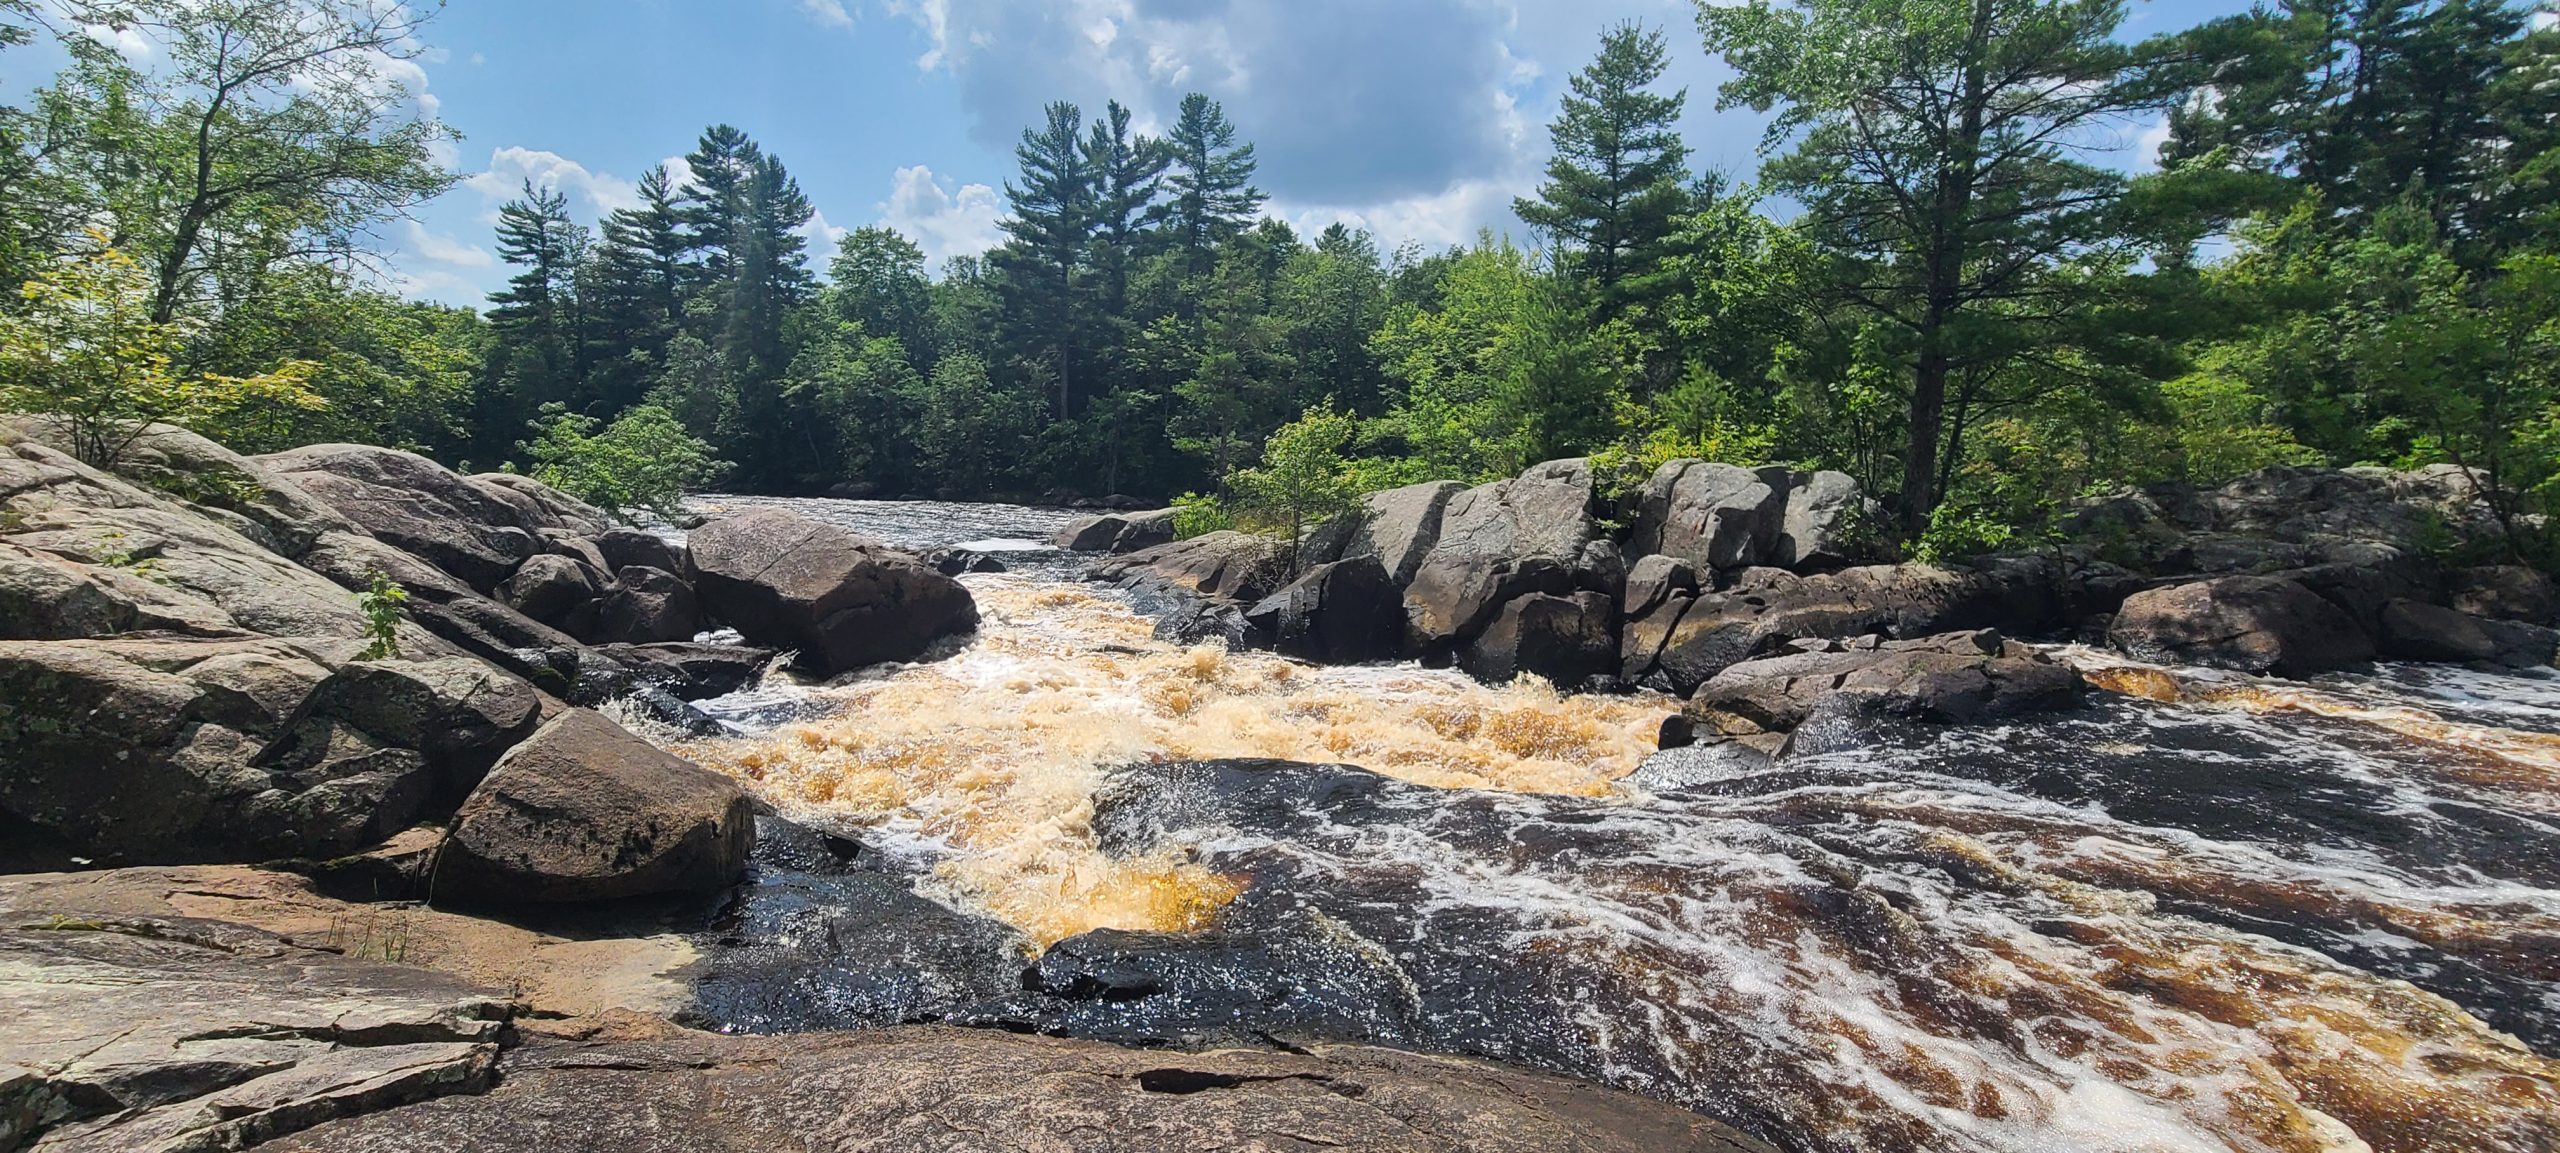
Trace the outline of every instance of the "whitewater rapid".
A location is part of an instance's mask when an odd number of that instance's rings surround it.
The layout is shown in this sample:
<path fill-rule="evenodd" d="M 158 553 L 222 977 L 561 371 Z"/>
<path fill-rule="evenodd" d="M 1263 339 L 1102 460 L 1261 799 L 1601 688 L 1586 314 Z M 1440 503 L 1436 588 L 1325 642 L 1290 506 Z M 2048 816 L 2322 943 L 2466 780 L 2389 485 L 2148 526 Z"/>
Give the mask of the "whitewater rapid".
<path fill-rule="evenodd" d="M 1073 583 L 1074 560 L 1038 547 L 1068 514 L 994 506 L 805 501 L 794 507 L 915 548 L 975 542 L 1015 570 L 963 578 L 981 605 L 980 633 L 935 659 L 815 685 L 777 683 L 707 707 L 756 735 L 684 746 L 785 812 L 912 859 L 926 896 L 1009 922 L 1040 947 L 1098 928 L 1204 931 L 1315 947 L 1391 994 L 1359 1026 L 1376 1039 L 1552 1067 L 1679 1102 L 1802 1150 L 2550 1150 L 2560 1146 L 2560 677 L 2398 665 L 2303 686 L 2129 666 L 2096 652 L 2065 650 L 2107 690 L 2079 712 L 2035 723 L 1904 732 L 1877 746 L 1750 769 L 1648 758 L 1669 697 L 1564 695 L 1534 683 L 1495 688 L 1415 665 L 1322 669 L 1266 654 L 1167 644 L 1113 590 Z M 1264 757 L 1358 769 L 1206 764 Z"/>

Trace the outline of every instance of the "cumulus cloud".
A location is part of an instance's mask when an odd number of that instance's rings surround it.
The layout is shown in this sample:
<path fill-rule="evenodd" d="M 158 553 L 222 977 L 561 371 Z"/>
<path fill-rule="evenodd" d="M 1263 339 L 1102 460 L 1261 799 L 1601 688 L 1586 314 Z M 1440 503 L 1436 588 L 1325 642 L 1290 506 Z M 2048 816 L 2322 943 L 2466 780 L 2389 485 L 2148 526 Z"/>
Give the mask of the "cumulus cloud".
<path fill-rule="evenodd" d="M 495 257 L 488 250 L 430 230 L 415 220 L 406 221 L 408 237 L 408 252 L 420 258 L 438 264 L 464 268 L 487 268 L 496 264 Z"/>
<path fill-rule="evenodd" d="M 838 28 L 852 28 L 855 20 L 841 0 L 800 0 L 800 8 L 821 25 Z"/>
<path fill-rule="evenodd" d="M 832 260 L 837 248 L 850 229 L 832 224 L 821 211 L 813 210 L 812 218 L 797 231 L 806 242 L 809 262 L 812 267 L 822 269 Z"/>
<path fill-rule="evenodd" d="M 493 150 L 488 168 L 465 179 L 464 184 L 480 193 L 486 202 L 486 214 L 492 219 L 498 205 L 521 195 L 525 186 L 556 188 L 569 196 L 573 210 L 583 209 L 583 215 L 594 216 L 639 205 L 636 182 L 592 169 L 551 151 L 509 146 Z"/>
<path fill-rule="evenodd" d="M 986 184 L 966 184 L 951 189 L 925 165 L 901 167 L 894 174 L 889 198 L 875 206 L 879 222 L 911 238 L 925 252 L 930 266 L 936 267 L 952 256 L 980 254 L 1003 240 L 997 221 L 1005 214 L 998 191 Z"/>

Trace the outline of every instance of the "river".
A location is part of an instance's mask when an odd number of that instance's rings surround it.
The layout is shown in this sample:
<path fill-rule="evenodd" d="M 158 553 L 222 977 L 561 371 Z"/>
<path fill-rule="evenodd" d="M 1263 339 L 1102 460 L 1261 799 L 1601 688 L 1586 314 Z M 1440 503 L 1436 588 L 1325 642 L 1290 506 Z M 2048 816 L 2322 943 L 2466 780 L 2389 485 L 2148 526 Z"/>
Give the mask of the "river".
<path fill-rule="evenodd" d="M 937 659 L 811 686 L 776 682 L 705 706 L 751 735 L 683 746 L 787 813 L 902 856 L 924 896 L 1011 924 L 1037 946 L 1099 928 L 1210 931 L 1277 955 L 1302 946 L 1307 981 L 1344 991 L 1305 1013 L 1384 1041 L 1549 1067 L 1675 1101 L 1800 1150 L 2560 1150 L 2560 677 L 2398 665 L 2296 685 L 2127 666 L 2098 652 L 2061 650 L 2109 687 L 2078 712 L 2030 723 L 1910 732 L 1757 771 L 1651 751 L 1667 696 L 1566 696 L 1532 683 L 1496 688 L 1418 665 L 1320 668 L 1266 654 L 1164 644 L 1115 591 L 1073 580 L 1083 563 L 1040 544 L 1075 513 L 994 505 L 796 500 L 793 509 L 913 548 L 960 544 L 998 555 L 1013 571 L 964 577 L 982 609 L 979 635 Z M 710 510 L 764 502 L 709 496 Z"/>

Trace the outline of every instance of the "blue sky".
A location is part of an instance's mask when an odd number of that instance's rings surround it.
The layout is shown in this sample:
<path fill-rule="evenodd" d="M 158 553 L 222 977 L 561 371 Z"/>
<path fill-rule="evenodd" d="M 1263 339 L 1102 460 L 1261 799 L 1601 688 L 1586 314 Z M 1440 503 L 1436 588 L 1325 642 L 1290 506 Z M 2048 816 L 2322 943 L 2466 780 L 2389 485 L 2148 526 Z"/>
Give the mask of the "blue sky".
<path fill-rule="evenodd" d="M 1270 212 L 1309 229 L 1340 219 L 1372 229 L 1388 247 L 1407 239 L 1442 246 L 1486 228 L 1519 232 L 1509 200 L 1533 189 L 1549 152 L 1545 127 L 1566 77 L 1591 57 L 1603 28 L 1631 18 L 1665 29 L 1674 49 L 1670 84 L 1687 86 L 1693 165 L 1749 177 L 1760 124 L 1748 111 L 1714 112 L 1714 89 L 1724 71 L 1701 50 L 1688 0 L 449 0 L 428 26 L 416 87 L 424 104 L 465 136 L 449 159 L 465 184 L 382 236 L 403 290 L 417 296 L 475 305 L 506 276 L 489 245 L 494 210 L 529 178 L 561 187 L 582 220 L 624 203 L 642 171 L 686 152 L 705 124 L 735 123 L 785 159 L 820 211 L 811 246 L 822 257 L 839 231 L 883 221 L 918 239 L 935 262 L 993 244 L 1015 137 L 1049 99 L 1069 98 L 1092 110 L 1114 96 L 1133 108 L 1142 127 L 1160 126 L 1187 89 L 1215 96 L 1259 150 Z M 2127 34 L 2143 35 L 2242 7 L 2240 0 L 2175 0 L 2137 6 Z M 2148 150 L 2129 132 L 2127 158 Z"/>

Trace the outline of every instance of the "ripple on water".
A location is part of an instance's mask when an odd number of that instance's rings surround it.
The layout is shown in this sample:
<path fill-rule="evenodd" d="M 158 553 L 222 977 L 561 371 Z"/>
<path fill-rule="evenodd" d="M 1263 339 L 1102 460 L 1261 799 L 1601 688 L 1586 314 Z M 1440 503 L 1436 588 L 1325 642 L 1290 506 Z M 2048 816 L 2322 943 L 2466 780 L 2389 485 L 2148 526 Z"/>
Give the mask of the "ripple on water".
<path fill-rule="evenodd" d="M 769 693 L 812 710 L 756 738 L 688 748 L 784 809 L 934 861 L 933 891 L 1052 942 L 1094 927 L 1197 928 L 1345 941 L 1411 1003 L 1400 1039 L 1591 1075 L 1740 1121 L 1788 1147 L 1812 1150 L 2547 1150 L 2560 1144 L 2560 1066 L 2504 1032 L 2560 1043 L 2560 872 L 2550 743 L 2495 718 L 2543 690 L 2459 679 L 2338 681 L 2308 689 L 2128 671 L 2112 680 L 2157 700 L 2122 698 L 2049 724 L 1947 731 L 1650 793 L 1619 783 L 1645 758 L 1664 697 L 1566 698 L 1535 684 L 1496 689 L 1414 666 L 1317 669 L 1267 655 L 1165 645 L 1110 592 L 1011 576 L 969 576 L 985 620 L 977 641 L 944 660 Z M 1241 756 L 1358 764 L 1385 776 L 1321 767 L 1199 774 L 1189 763 Z"/>

